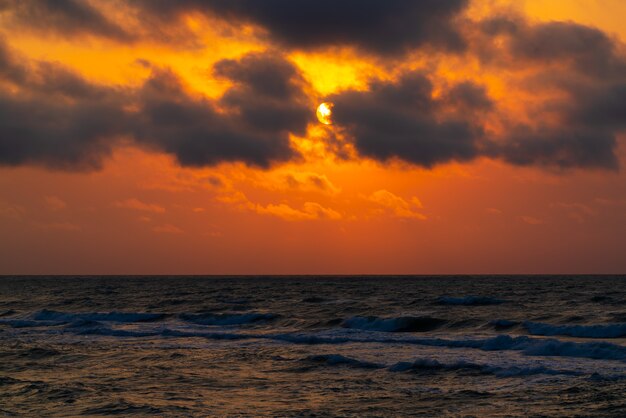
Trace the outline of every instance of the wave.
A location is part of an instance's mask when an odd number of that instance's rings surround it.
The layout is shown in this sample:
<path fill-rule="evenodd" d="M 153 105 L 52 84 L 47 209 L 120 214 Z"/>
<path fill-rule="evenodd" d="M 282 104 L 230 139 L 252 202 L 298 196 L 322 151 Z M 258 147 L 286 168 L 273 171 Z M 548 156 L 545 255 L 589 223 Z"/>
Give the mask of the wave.
<path fill-rule="evenodd" d="M 185 321 L 200 325 L 216 325 L 221 326 L 242 325 L 254 323 L 271 321 L 277 318 L 278 315 L 267 313 L 254 313 L 236 314 L 180 314 L 179 317 Z"/>
<path fill-rule="evenodd" d="M 564 341 L 553 339 L 538 339 L 525 336 L 513 337 L 505 335 L 484 339 L 461 339 L 457 340 L 437 338 L 362 338 L 347 336 L 322 336 L 306 334 L 276 334 L 272 335 L 262 335 L 254 338 L 266 338 L 298 344 L 333 344 L 356 343 L 378 343 L 411 344 L 435 347 L 478 349 L 484 351 L 521 351 L 524 355 L 535 356 L 558 356 L 622 361 L 626 360 L 626 346 L 603 342 L 583 342 L 583 343 Z"/>
<path fill-rule="evenodd" d="M 34 347 L 25 351 L 21 356 L 36 359 L 43 359 L 56 356 L 61 354 L 59 351 L 48 348 Z"/>
<path fill-rule="evenodd" d="M 303 299 L 302 300 L 303 303 L 321 303 L 326 302 L 326 299 L 325 299 L 321 297 L 314 296 L 310 297 L 307 297 Z"/>
<path fill-rule="evenodd" d="M 302 361 L 309 363 L 331 366 L 346 366 L 354 368 L 373 369 L 378 369 L 386 367 L 381 364 L 354 359 L 337 354 L 324 354 L 322 355 L 312 355 L 307 357 Z"/>
<path fill-rule="evenodd" d="M 303 362 L 326 366 L 343 366 L 352 368 L 367 369 L 386 369 L 391 372 L 405 372 L 436 373 L 450 371 L 468 371 L 482 374 L 493 375 L 497 377 L 507 378 L 512 377 L 522 377 L 534 375 L 563 375 L 580 376 L 586 374 L 578 371 L 553 369 L 543 366 L 504 366 L 474 363 L 462 360 L 451 363 L 442 363 L 433 359 L 421 358 L 411 362 L 399 362 L 389 366 L 383 364 L 360 360 L 348 357 L 338 354 L 323 354 L 321 355 L 311 355 L 301 360 Z"/>
<path fill-rule="evenodd" d="M 524 328 L 532 335 L 553 336 L 560 335 L 584 338 L 615 338 L 626 337 L 626 324 L 610 324 L 602 325 L 598 324 L 594 325 L 555 325 L 528 321 L 523 323 Z"/>
<path fill-rule="evenodd" d="M 87 328 L 74 332 L 78 335 L 96 335 L 100 336 L 123 337 L 134 337 L 138 338 L 147 337 L 158 337 L 164 335 L 163 331 L 144 331 L 134 330 L 114 329 L 106 327 L 98 327 L 94 328 Z"/>
<path fill-rule="evenodd" d="M 451 297 L 441 296 L 443 297 L 438 298 L 437 303 L 441 305 L 448 305 L 471 306 L 481 306 L 496 305 L 501 304 L 505 302 L 504 300 L 490 297 L 480 296 Z"/>
<path fill-rule="evenodd" d="M 562 341 L 555 339 L 533 338 L 525 336 L 512 337 L 508 335 L 501 335 L 496 337 L 483 339 L 456 339 L 430 338 L 389 338 L 366 335 L 326 335 L 295 333 L 287 333 L 281 334 L 210 332 L 186 331 L 166 329 L 145 332 L 137 331 L 117 330 L 106 328 L 83 329 L 80 334 L 89 334 L 138 337 L 145 336 L 154 336 L 191 338 L 196 337 L 217 340 L 233 340 L 264 339 L 297 344 L 315 345 L 322 344 L 370 343 L 393 344 L 413 344 L 434 347 L 478 349 L 484 351 L 519 351 L 528 356 L 542 356 L 549 357 L 553 356 L 626 361 L 626 346 L 605 342 L 580 342 Z"/>
<path fill-rule="evenodd" d="M 489 374 L 498 377 L 521 377 L 541 374 L 554 375 L 573 375 L 578 376 L 584 373 L 573 371 L 551 369 L 543 366 L 529 367 L 512 366 L 506 367 L 493 365 L 472 363 L 463 360 L 449 364 L 441 363 L 439 361 L 431 359 L 418 359 L 413 362 L 403 362 L 397 363 L 388 369 L 393 372 L 404 372 L 408 371 L 427 372 L 452 371 L 457 371 L 461 370 L 474 371 L 481 374 Z"/>
<path fill-rule="evenodd" d="M 57 326 L 61 325 L 66 324 L 66 322 L 58 321 L 38 321 L 26 319 L 4 319 L 0 320 L 0 324 L 11 326 L 13 328 L 25 328 L 38 327 Z"/>
<path fill-rule="evenodd" d="M 373 316 L 364 317 L 360 316 L 355 316 L 344 321 L 341 325 L 345 328 L 373 331 L 392 332 L 425 332 L 434 330 L 444 325 L 447 321 L 440 319 L 426 316 L 422 317 L 416 317 L 408 316 L 393 318 L 381 318 Z"/>
<path fill-rule="evenodd" d="M 54 321 L 67 323 L 79 320 L 88 321 L 99 321 L 125 323 L 144 322 L 158 321 L 165 318 L 166 314 L 156 313 L 141 313 L 111 312 L 95 312 L 71 313 L 48 310 L 42 310 L 32 314 L 31 319 L 37 321 Z"/>
<path fill-rule="evenodd" d="M 139 405 L 124 401 L 123 399 L 116 402 L 97 407 L 85 409 L 81 414 L 90 415 L 117 415 L 140 414 L 152 415 L 157 414 L 162 414 L 164 411 L 156 407 L 148 405 Z"/>
<path fill-rule="evenodd" d="M 489 325 L 493 326 L 496 330 L 509 329 L 514 327 L 520 324 L 520 322 L 500 319 L 498 320 L 491 321 L 490 320 Z"/>
<path fill-rule="evenodd" d="M 99 325 L 98 321 L 120 323 L 127 323 L 150 322 L 160 320 L 168 316 L 164 314 L 148 313 L 134 313 L 112 312 L 101 313 L 97 312 L 73 313 L 63 312 L 48 310 L 41 310 L 21 318 L 13 318 L 0 319 L 0 323 L 15 328 L 46 327 L 52 327 L 64 325 L 71 327 L 81 327 Z"/>

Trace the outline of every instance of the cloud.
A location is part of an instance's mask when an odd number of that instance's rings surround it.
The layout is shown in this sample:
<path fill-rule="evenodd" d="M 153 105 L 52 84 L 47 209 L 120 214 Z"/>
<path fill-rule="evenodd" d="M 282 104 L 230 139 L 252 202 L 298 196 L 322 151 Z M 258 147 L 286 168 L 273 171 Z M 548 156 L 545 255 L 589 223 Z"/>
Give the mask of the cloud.
<path fill-rule="evenodd" d="M 10 204 L 6 202 L 0 201 L 0 218 L 5 218 L 13 220 L 17 220 L 21 219 L 25 215 L 26 211 L 24 207 L 19 205 Z"/>
<path fill-rule="evenodd" d="M 297 156 L 290 144 L 289 133 L 302 134 L 313 117 L 308 100 L 299 86 L 304 82 L 293 64 L 272 53 L 260 54 L 255 53 L 244 56 L 240 61 L 227 60 L 218 62 L 214 67 L 217 75 L 227 78 L 235 84 L 217 102 L 189 97 L 185 92 L 181 82 L 175 74 L 167 70 L 157 69 L 138 94 L 140 107 L 135 116 L 137 123 L 133 136 L 141 143 L 157 147 L 174 155 L 182 165 L 191 166 L 212 165 L 227 161 L 239 161 L 251 165 L 267 168 L 274 162 L 286 161 Z M 266 82 L 272 83 L 272 88 L 267 87 Z M 283 76 L 277 77 L 274 70 Z M 227 111 L 218 111 L 218 107 Z"/>
<path fill-rule="evenodd" d="M 626 58 L 619 42 L 598 29 L 571 22 L 552 22 L 532 24 L 518 16 L 505 16 L 487 20 L 481 23 L 481 30 L 488 35 L 490 41 L 480 45 L 481 57 L 487 66 L 505 67 L 511 71 L 522 70 L 530 74 L 523 82 L 523 88 L 530 93 L 548 91 L 557 93 L 531 108 L 531 117 L 536 123 L 522 123 L 509 119 L 504 133 L 486 147 L 486 155 L 502 159 L 515 165 L 537 165 L 561 168 L 590 168 L 617 169 L 619 164 L 615 151 L 617 146 L 616 135 L 626 129 Z"/>
<path fill-rule="evenodd" d="M 240 61 L 227 60 L 216 63 L 215 72 L 234 84 L 218 101 L 192 97 L 186 92 L 181 80 L 171 70 L 153 67 L 151 75 L 141 87 L 133 89 L 100 86 L 90 83 L 78 75 L 57 65 L 43 62 L 21 64 L 24 60 L 9 53 L 5 47 L 0 47 L 0 76 L 18 88 L 18 93 L 0 89 L 0 165 L 38 164 L 68 170 L 90 170 L 100 168 L 103 161 L 122 138 L 129 139 L 146 148 L 159 150 L 174 155 L 180 164 L 186 166 L 205 166 L 228 162 L 240 162 L 265 168 L 276 162 L 286 161 L 298 157 L 290 143 L 290 134 L 302 134 L 313 117 L 307 97 L 303 92 L 304 82 L 295 66 L 278 55 L 271 53 L 246 55 Z"/>
<path fill-rule="evenodd" d="M 321 219 L 338 220 L 342 218 L 342 214 L 330 208 L 327 208 L 315 202 L 305 202 L 302 209 L 296 209 L 285 203 L 273 204 L 271 203 L 266 205 L 255 203 L 249 200 L 245 194 L 239 191 L 230 190 L 229 192 L 217 197 L 218 201 L 228 204 L 233 205 L 240 210 L 245 211 L 251 211 L 259 214 L 275 216 L 287 221 L 305 221 Z"/>
<path fill-rule="evenodd" d="M 0 5 L 0 13 L 6 14 L 17 24 L 28 27 L 33 30 L 55 33 L 70 36 L 90 34 L 113 39 L 119 41 L 129 41 L 134 37 L 111 20 L 90 2 L 77 0 L 1 0 Z"/>
<path fill-rule="evenodd" d="M 495 48 L 483 58 L 497 61 L 501 64 L 515 65 L 520 64 L 526 66 L 530 63 L 548 64 L 567 67 L 583 74 L 594 77 L 610 77 L 624 73 L 626 69 L 626 63 L 619 56 L 618 45 L 616 41 L 599 29 L 572 22 L 554 22 L 532 23 L 519 16 L 512 15 L 487 19 L 480 23 L 481 30 L 488 35 L 492 41 L 499 41 L 503 48 Z"/>
<path fill-rule="evenodd" d="M 153 204 L 146 203 L 135 198 L 131 198 L 123 201 L 114 202 L 114 207 L 125 209 L 130 209 L 140 211 L 156 213 L 163 213 L 167 210 L 161 206 Z"/>
<path fill-rule="evenodd" d="M 346 0 L 341 2 L 274 0 L 197 1 L 182 2 L 154 1 L 120 2 L 126 7 L 154 19 L 199 12 L 233 22 L 253 23 L 265 28 L 272 42 L 297 48 L 349 45 L 379 55 L 402 53 L 412 49 L 432 46 L 445 53 L 463 50 L 469 62 L 476 58 L 481 72 L 504 71 L 513 90 L 534 99 L 521 103 L 515 113 L 490 96 L 486 86 L 472 80 L 445 81 L 430 67 L 396 73 L 384 79 L 373 79 L 363 88 L 342 90 L 324 99 L 334 102 L 334 126 L 328 128 L 328 151 L 346 158 L 345 152 L 385 163 L 397 160 L 427 168 L 451 162 L 468 162 L 485 156 L 519 166 L 538 166 L 553 169 L 618 169 L 617 136 L 626 129 L 626 61 L 621 44 L 600 30 L 571 22 L 532 23 L 519 16 L 505 15 L 480 21 L 462 20 L 464 39 L 452 26 L 466 6 L 466 1 Z M 12 52 L 0 40 L 0 165 L 36 164 L 56 169 L 89 170 L 98 169 L 121 141 L 172 155 L 183 166 L 199 167 L 238 162 L 265 169 L 282 162 L 297 161 L 302 157 L 291 143 L 292 136 L 305 136 L 314 118 L 315 94 L 295 64 L 270 45 L 268 50 L 216 62 L 210 76 L 221 79 L 229 86 L 221 98 L 211 99 L 189 93 L 189 88 L 174 71 L 144 62 L 152 72 L 142 85 L 133 87 L 99 85 L 56 63 L 26 59 Z M 84 19 L 99 36 L 115 36 L 101 2 L 4 1 L 0 9 L 17 19 L 21 16 L 83 29 L 76 20 Z M 328 187 L 321 178 L 319 187 Z"/>
<path fill-rule="evenodd" d="M 566 211 L 569 218 L 579 223 L 583 223 L 590 217 L 596 215 L 596 211 L 586 204 L 574 202 L 573 203 L 561 202 L 557 202 L 550 205 L 553 208 L 560 209 Z"/>
<path fill-rule="evenodd" d="M 336 186 L 328 179 L 326 175 L 314 173 L 315 172 L 294 172 L 289 174 L 285 178 L 287 185 L 291 188 L 306 191 L 319 191 L 331 194 L 335 194 L 339 193 L 341 189 Z"/>
<path fill-rule="evenodd" d="M 526 215 L 520 216 L 521 217 L 519 218 L 524 222 L 530 225 L 539 225 L 544 223 L 544 221 L 538 218 L 532 216 Z"/>
<path fill-rule="evenodd" d="M 363 156 L 382 161 L 398 159 L 426 167 L 431 167 L 437 164 L 453 161 L 469 161 L 479 155 L 478 142 L 482 134 L 482 129 L 469 118 L 455 115 L 444 115 L 441 110 L 447 105 L 444 101 L 433 98 L 433 86 L 428 77 L 420 72 L 410 72 L 403 75 L 396 81 L 373 81 L 367 91 L 349 90 L 330 96 L 329 100 L 335 103 L 333 114 L 334 122 L 353 140 L 356 150 Z M 481 87 L 472 87 L 472 95 L 476 91 L 482 91 Z M 470 83 L 464 83 L 464 89 L 469 90 Z M 452 92 L 452 97 L 460 92 Z"/>
<path fill-rule="evenodd" d="M 388 209 L 396 216 L 401 218 L 427 220 L 426 216 L 416 210 L 423 207 L 421 202 L 418 198 L 413 197 L 410 202 L 386 190 L 382 189 L 371 194 L 368 198 L 368 200 Z"/>
<path fill-rule="evenodd" d="M 475 23 L 474 29 L 480 33 L 472 39 L 468 53 L 479 57 L 484 72 L 503 67 L 512 74 L 519 76 L 513 87 L 538 99 L 522 104 L 528 120 L 498 105 L 489 95 L 485 86 L 468 80 L 444 86 L 442 91 L 435 92 L 433 80 L 435 75 L 424 70 L 406 72 L 391 80 L 372 80 L 367 89 L 346 90 L 330 96 L 328 100 L 335 104 L 333 117 L 337 128 L 353 145 L 359 155 L 383 162 L 398 160 L 429 168 L 435 165 L 454 161 L 465 162 L 481 157 L 499 159 L 511 164 L 561 169 L 587 168 L 616 170 L 620 164 L 616 152 L 618 134 L 626 129 L 626 59 L 618 42 L 599 30 L 574 23 L 530 23 L 518 16 L 506 16 Z M 486 129 L 495 122 L 499 129 Z"/>
<path fill-rule="evenodd" d="M 500 142 L 490 144 L 486 155 L 500 158 L 511 164 L 526 166 L 535 165 L 565 169 L 572 168 L 594 168 L 617 169 L 619 162 L 615 154 L 616 142 L 614 134 L 602 128 L 595 130 L 587 128 L 559 126 L 555 127 L 545 126 L 532 127 L 525 125 L 511 127 Z"/>
<path fill-rule="evenodd" d="M 352 46 L 366 52 L 381 55 L 400 54 L 417 47 L 431 46 L 440 50 L 459 51 L 464 50 L 465 44 L 454 20 L 467 6 L 468 0 L 344 0 L 340 1 L 330 0 L 227 0 L 191 0 L 178 2 L 168 1 L 138 0 L 134 5 L 141 5 L 140 13 L 147 13 L 164 21 L 170 20 L 172 16 L 193 12 L 201 12 L 238 24 L 252 23 L 266 30 L 271 41 L 287 48 L 304 49 L 338 46 Z"/>
<path fill-rule="evenodd" d="M 44 201 L 47 207 L 52 210 L 61 210 L 66 208 L 67 207 L 67 203 L 58 197 L 56 196 L 44 196 Z"/>
<path fill-rule="evenodd" d="M 265 206 L 256 204 L 253 208 L 257 213 L 276 216 L 284 220 L 291 221 L 299 221 L 323 219 L 336 220 L 341 219 L 341 214 L 331 209 L 326 208 L 315 202 L 306 202 L 303 206 L 302 210 L 295 209 L 284 203 L 278 204 L 270 204 Z"/>
<path fill-rule="evenodd" d="M 29 62 L 22 57 L 16 56 L 9 51 L 0 38 L 0 81 L 5 81 L 13 85 L 18 91 L 0 89 L 0 165 L 16 165 L 37 163 L 56 168 L 79 170 L 99 168 L 103 158 L 109 155 L 117 137 L 129 129 L 129 121 L 123 109 L 126 99 L 125 92 L 90 84 L 80 76 L 56 64 L 41 62 Z"/>

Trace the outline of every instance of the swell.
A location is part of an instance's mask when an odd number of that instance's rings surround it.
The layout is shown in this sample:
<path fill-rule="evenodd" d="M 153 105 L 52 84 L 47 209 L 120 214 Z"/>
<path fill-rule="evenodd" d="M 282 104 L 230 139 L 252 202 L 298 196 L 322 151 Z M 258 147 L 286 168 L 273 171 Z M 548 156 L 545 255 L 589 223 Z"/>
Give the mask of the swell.
<path fill-rule="evenodd" d="M 129 324 L 134 323 L 157 322 L 162 321 L 173 316 L 165 313 L 121 312 L 63 312 L 44 309 L 22 317 L 5 317 L 0 320 L 0 325 L 4 324 L 14 328 L 47 327 L 64 325 L 76 328 L 98 326 L 103 322 Z M 247 313 L 224 313 L 220 314 L 206 313 L 193 314 L 189 313 L 183 313 L 176 315 L 174 317 L 184 322 L 200 325 L 210 325 L 223 326 L 240 325 L 272 321 L 280 316 L 269 313 L 264 313 L 251 312 Z"/>
<path fill-rule="evenodd" d="M 459 348 L 475 349 L 485 351 L 517 351 L 529 356 L 562 357 L 572 357 L 605 360 L 626 361 L 626 346 L 605 342 L 580 342 L 564 341 L 556 339 L 536 338 L 521 336 L 500 335 L 496 337 L 479 339 L 469 338 L 465 339 L 425 338 L 412 337 L 402 338 L 391 336 L 387 337 L 378 333 L 364 333 L 352 332 L 344 334 L 268 333 L 249 333 L 206 331 L 191 331 L 166 328 L 152 331 L 137 331 L 114 329 L 102 327 L 84 329 L 74 333 L 81 335 L 96 335 L 120 337 L 149 337 L 202 338 L 213 340 L 242 340 L 261 339 L 277 341 L 294 344 L 312 345 L 327 344 L 396 344 L 429 346 L 455 349 Z"/>
<path fill-rule="evenodd" d="M 267 313 L 263 313 L 251 312 L 253 313 L 231 314 L 188 314 L 184 313 L 179 315 L 179 318 L 187 322 L 188 322 L 200 325 L 216 325 L 220 326 L 241 325 L 254 323 L 271 321 L 277 318 L 278 315 Z"/>
<path fill-rule="evenodd" d="M 563 375 L 580 376 L 585 374 L 577 371 L 553 369 L 543 366 L 527 367 L 529 366 L 501 366 L 495 365 L 474 363 L 461 360 L 461 361 L 450 363 L 442 363 L 436 360 L 430 359 L 418 359 L 412 362 L 400 362 L 388 368 L 392 372 L 438 372 L 461 371 L 471 371 L 481 374 L 492 375 L 503 378 L 510 377 L 522 377 L 534 375 Z"/>
<path fill-rule="evenodd" d="M 557 325 L 527 321 L 522 324 L 530 335 L 552 336 L 559 335 L 584 338 L 617 338 L 626 337 L 626 324 L 622 323 L 608 324 L 576 325 Z"/>
<path fill-rule="evenodd" d="M 504 378 L 515 377 L 522 377 L 536 375 L 560 375 L 581 376 L 586 374 L 578 371 L 555 369 L 543 366 L 533 366 L 523 365 L 503 366 L 492 364 L 485 364 L 470 362 L 463 360 L 447 363 L 427 358 L 419 358 L 411 362 L 400 362 L 390 365 L 360 360 L 338 354 L 309 355 L 300 360 L 311 368 L 324 367 L 345 367 L 370 370 L 385 369 L 390 372 L 401 372 L 426 373 L 430 374 L 450 372 L 467 372 Z"/>
<path fill-rule="evenodd" d="M 448 322 L 442 319 L 425 316 L 416 317 L 412 316 L 405 316 L 393 318 L 383 318 L 372 316 L 365 317 L 361 316 L 354 316 L 342 322 L 341 326 L 346 328 L 373 331 L 392 332 L 425 332 L 435 330 Z"/>

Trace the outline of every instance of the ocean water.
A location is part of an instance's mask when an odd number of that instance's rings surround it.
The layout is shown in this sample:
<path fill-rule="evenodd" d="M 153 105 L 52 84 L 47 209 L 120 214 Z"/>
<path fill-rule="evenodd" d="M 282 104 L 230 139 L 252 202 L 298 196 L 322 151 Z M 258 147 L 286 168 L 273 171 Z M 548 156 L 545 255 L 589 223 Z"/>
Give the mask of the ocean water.
<path fill-rule="evenodd" d="M 0 277 L 0 415 L 34 417 L 59 416 L 346 416 L 626 416 L 626 276 L 525 276 L 321 277 Z"/>

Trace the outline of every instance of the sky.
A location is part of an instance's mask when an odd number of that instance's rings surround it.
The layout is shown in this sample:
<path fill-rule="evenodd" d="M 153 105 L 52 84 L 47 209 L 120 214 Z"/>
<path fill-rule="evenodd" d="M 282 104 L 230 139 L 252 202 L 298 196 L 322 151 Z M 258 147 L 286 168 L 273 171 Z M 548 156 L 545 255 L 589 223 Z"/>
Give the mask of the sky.
<path fill-rule="evenodd" d="M 626 273 L 626 28 L 626 2 L 619 0 L 423 0 L 229 0 L 0 0 L 0 274 L 465 274 Z M 330 125 L 319 123 L 315 111 L 321 102 L 333 103 Z"/>

